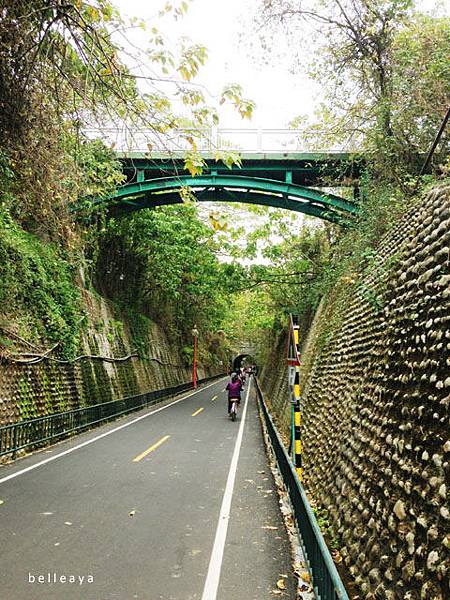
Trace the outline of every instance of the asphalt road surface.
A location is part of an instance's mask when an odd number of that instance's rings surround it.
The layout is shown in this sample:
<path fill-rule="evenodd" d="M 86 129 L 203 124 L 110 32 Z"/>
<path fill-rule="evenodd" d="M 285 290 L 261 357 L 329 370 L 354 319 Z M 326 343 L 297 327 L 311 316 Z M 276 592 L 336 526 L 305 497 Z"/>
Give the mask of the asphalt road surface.
<path fill-rule="evenodd" d="M 226 414 L 225 379 L 186 394 L 181 400 L 138 412 L 0 468 L 0 600 L 261 600 L 277 598 L 295 599 L 295 582 L 291 574 L 289 546 L 278 505 L 278 499 L 264 449 L 254 390 L 248 383 L 237 421 L 231 423 Z M 287 590 L 279 594 L 273 594 L 279 579 L 284 579 Z"/>

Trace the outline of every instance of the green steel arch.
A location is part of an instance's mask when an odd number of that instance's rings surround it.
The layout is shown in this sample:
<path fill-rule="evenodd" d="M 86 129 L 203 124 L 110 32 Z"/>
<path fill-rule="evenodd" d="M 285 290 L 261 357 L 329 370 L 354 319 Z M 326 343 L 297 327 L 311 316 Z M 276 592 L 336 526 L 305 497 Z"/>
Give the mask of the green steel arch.
<path fill-rule="evenodd" d="M 183 201 L 180 194 L 181 188 L 189 188 L 193 190 L 198 201 L 219 201 L 249 203 L 287 209 L 303 213 L 336 223 L 341 223 L 359 211 L 356 204 L 336 195 L 313 188 L 293 183 L 259 177 L 241 176 L 231 172 L 230 174 L 222 174 L 210 173 L 196 176 L 184 175 L 148 179 L 123 185 L 107 201 L 115 212 L 128 212 L 150 207 L 180 203 Z"/>

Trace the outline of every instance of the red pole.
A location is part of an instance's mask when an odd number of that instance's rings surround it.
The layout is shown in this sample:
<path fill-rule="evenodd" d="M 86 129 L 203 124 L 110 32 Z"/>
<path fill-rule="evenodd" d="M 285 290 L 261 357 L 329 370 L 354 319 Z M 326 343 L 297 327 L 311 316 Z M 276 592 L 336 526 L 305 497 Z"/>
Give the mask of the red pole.
<path fill-rule="evenodd" d="M 197 365 L 196 367 L 197 355 L 197 337 L 198 336 L 194 335 L 194 348 L 193 369 L 193 385 L 194 389 L 197 389 L 197 375 L 196 371 Z"/>

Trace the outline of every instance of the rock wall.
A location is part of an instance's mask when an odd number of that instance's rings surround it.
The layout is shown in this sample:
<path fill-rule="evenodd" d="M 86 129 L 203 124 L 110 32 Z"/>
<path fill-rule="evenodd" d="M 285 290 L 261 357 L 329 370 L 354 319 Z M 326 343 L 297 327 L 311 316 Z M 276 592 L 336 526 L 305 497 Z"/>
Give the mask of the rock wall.
<path fill-rule="evenodd" d="M 301 378 L 305 484 L 308 492 L 327 512 L 340 541 L 341 555 L 359 587 L 361 598 L 372 600 L 442 600 L 450 598 L 449 580 L 450 516 L 448 503 L 450 440 L 449 422 L 450 378 L 450 191 L 450 187 L 437 189 L 405 216 L 381 242 L 373 257 L 360 270 L 340 280 L 331 295 L 322 302 L 311 329 L 303 341 Z M 263 386 L 286 433 L 289 427 L 284 346 L 281 342 L 261 375 Z"/>
<path fill-rule="evenodd" d="M 191 380 L 191 370 L 183 366 L 179 350 L 168 338 L 161 328 L 152 322 L 145 338 L 145 353 L 149 359 L 132 358 L 119 362 L 109 362 L 98 359 L 83 359 L 73 363 L 63 364 L 49 360 L 33 365 L 27 365 L 0 361 L 0 426 L 52 413 L 104 402 L 174 385 Z M 134 348 L 130 325 L 121 315 L 116 314 L 112 305 L 100 297 L 85 292 L 85 304 L 88 309 L 90 326 L 84 335 L 82 352 L 87 355 L 114 357 L 123 357 L 133 353 Z M 202 378 L 213 374 L 212 370 L 198 369 L 198 377 Z M 23 352 L 30 352 L 29 348 L 23 345 Z"/>

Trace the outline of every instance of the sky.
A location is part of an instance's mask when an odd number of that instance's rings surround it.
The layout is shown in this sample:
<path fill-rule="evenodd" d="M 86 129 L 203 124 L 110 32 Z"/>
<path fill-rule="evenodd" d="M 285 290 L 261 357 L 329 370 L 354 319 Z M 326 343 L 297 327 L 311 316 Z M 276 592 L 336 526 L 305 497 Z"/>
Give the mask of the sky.
<path fill-rule="evenodd" d="M 166 17 L 156 24 L 172 41 L 186 35 L 196 43 L 203 44 L 209 49 L 209 59 L 196 81 L 208 89 L 212 97 L 217 99 L 225 83 L 237 82 L 243 86 L 245 96 L 257 102 L 251 122 L 243 121 L 235 111 L 225 107 L 220 108 L 220 127 L 253 128 L 287 128 L 291 120 L 300 114 L 312 115 L 320 99 L 320 89 L 303 73 L 291 71 L 291 52 L 282 35 L 278 36 L 268 52 L 262 52 L 257 42 L 254 19 L 262 0 L 191 0 L 187 15 L 176 21 L 171 17 Z M 158 10 L 165 5 L 167 0 L 112 0 L 125 16 L 138 16 L 153 24 Z M 418 0 L 417 8 L 430 12 L 436 4 L 442 5 L 441 12 L 448 12 L 450 0 Z M 144 44 L 145 34 L 138 31 L 134 34 L 139 44 Z M 307 33 L 304 38 L 303 52 L 307 53 L 310 46 Z M 172 0 L 174 4 L 180 0 Z"/>
<path fill-rule="evenodd" d="M 253 41 L 258 47 L 256 35 L 249 35 L 249 31 L 254 28 L 253 15 L 261 0 L 192 0 L 188 14 L 176 22 L 169 16 L 156 25 L 174 40 L 182 36 L 186 36 L 196 43 L 203 44 L 208 48 L 209 58 L 207 63 L 202 69 L 196 81 L 206 87 L 209 92 L 207 96 L 210 100 L 218 99 L 225 84 L 238 82 L 243 88 L 244 95 L 257 103 L 251 122 L 241 119 L 232 108 L 220 107 L 220 126 L 227 128 L 287 128 L 290 120 L 302 112 L 312 112 L 314 107 L 314 86 L 298 74 L 292 75 L 289 71 L 288 48 L 283 46 L 283 39 L 278 41 L 274 59 L 263 63 L 259 51 L 251 45 Z M 151 3 L 140 0 L 113 0 L 125 16 L 138 15 L 151 21 L 155 14 L 155 7 L 164 5 L 166 0 L 155 0 Z M 143 36 L 138 32 L 141 40 Z"/>

